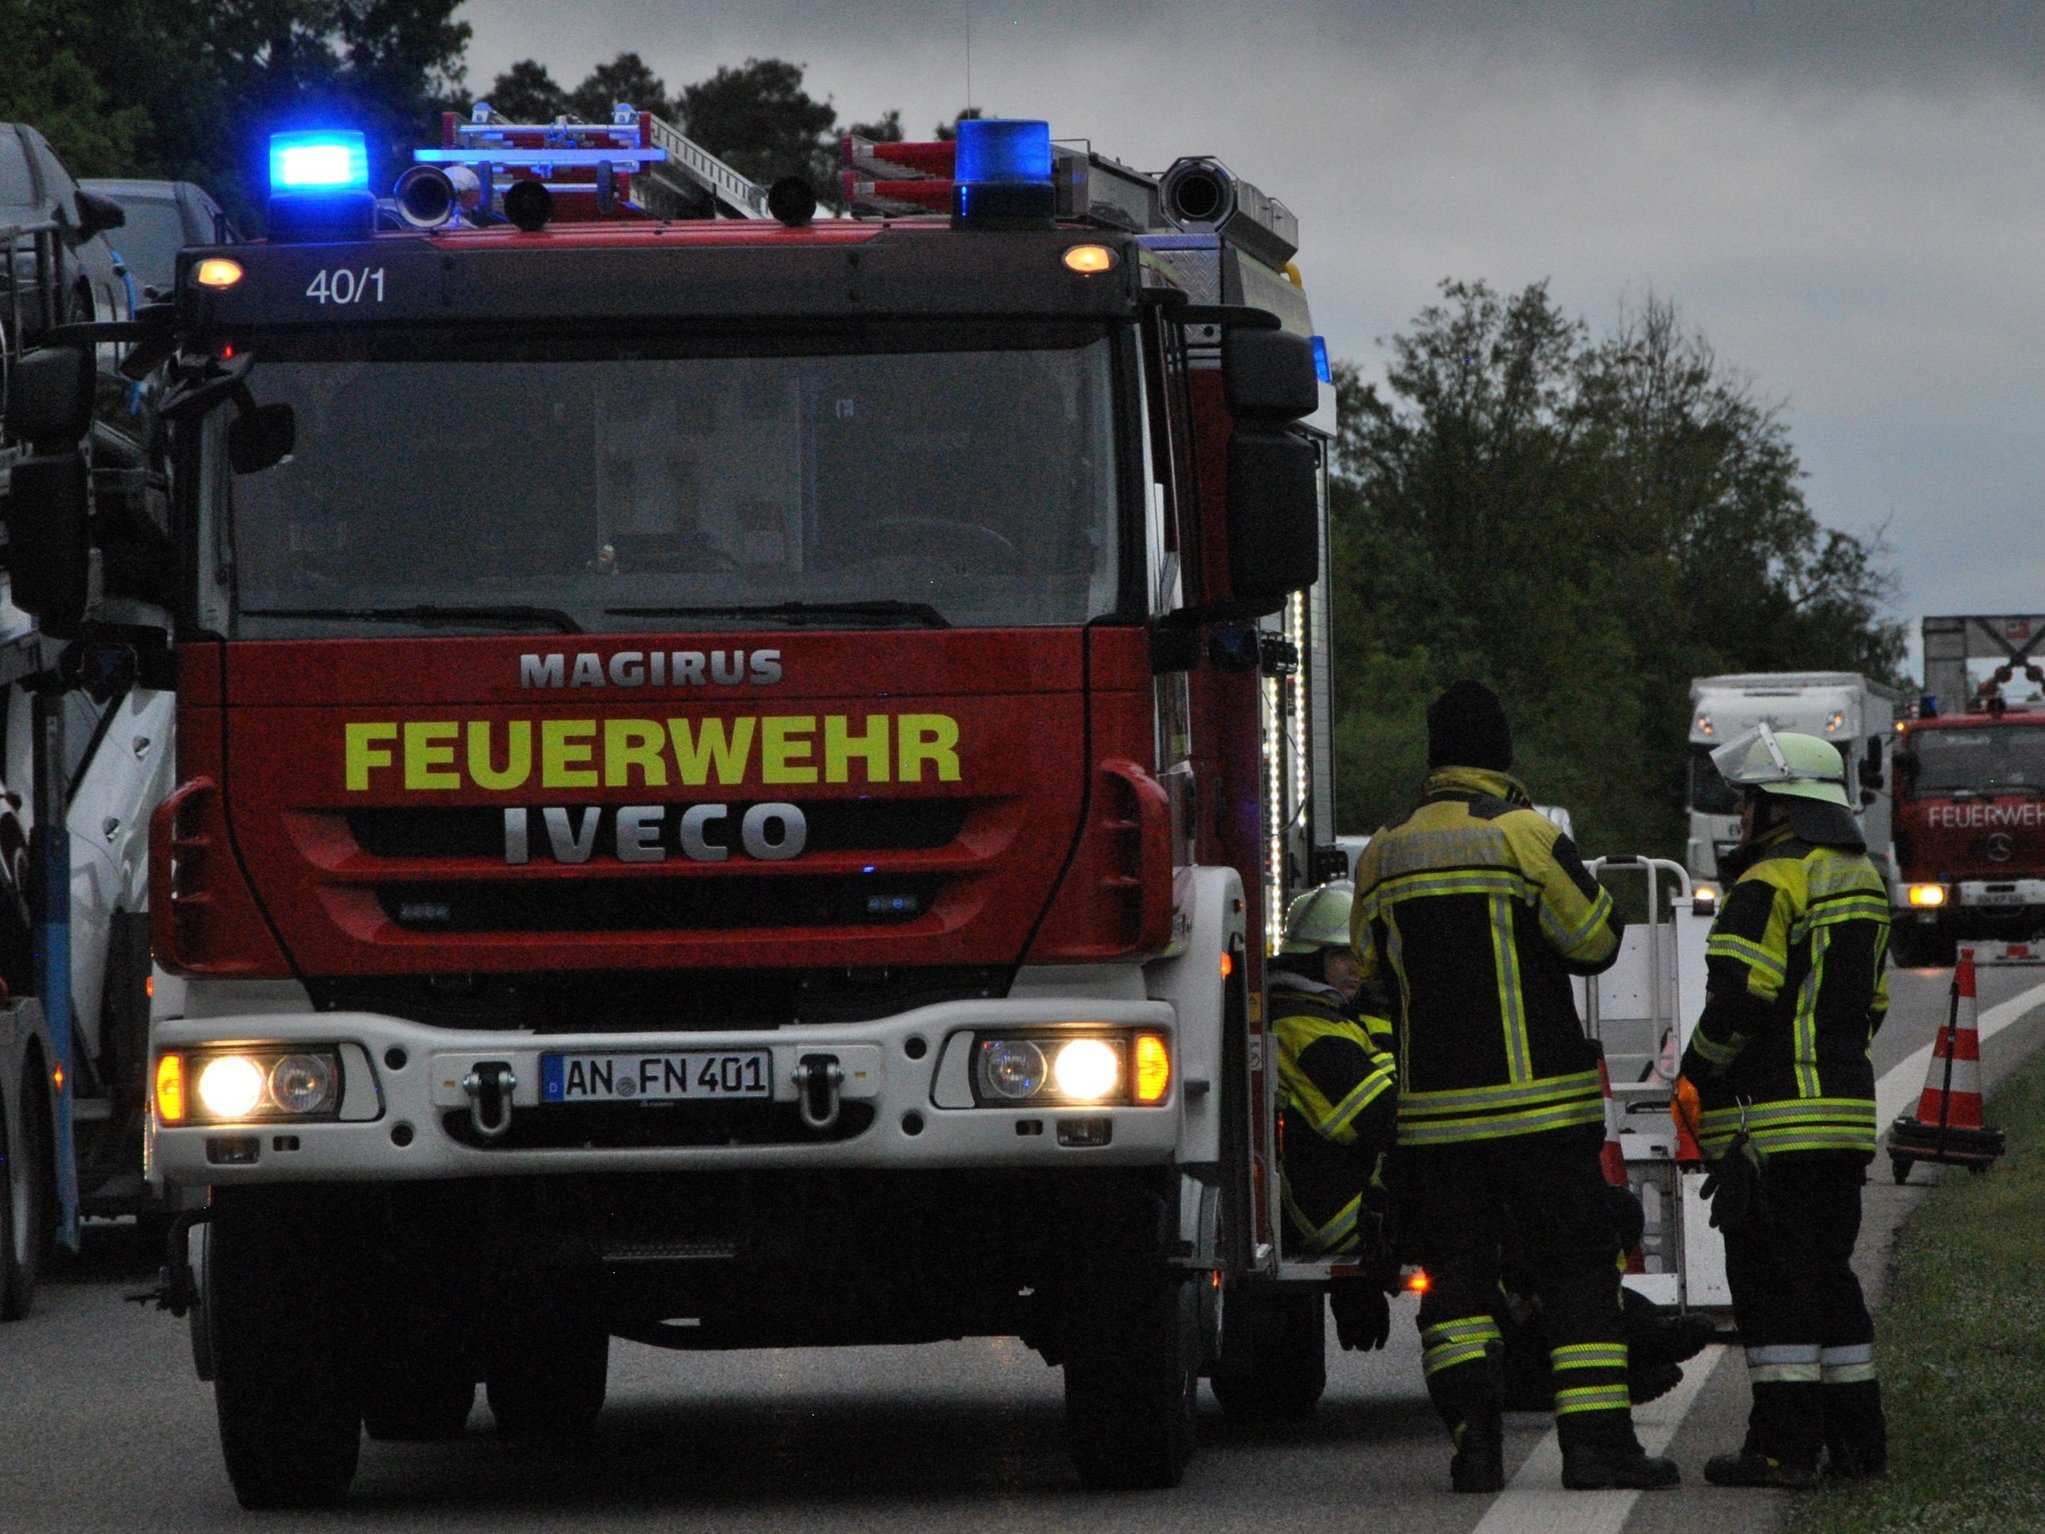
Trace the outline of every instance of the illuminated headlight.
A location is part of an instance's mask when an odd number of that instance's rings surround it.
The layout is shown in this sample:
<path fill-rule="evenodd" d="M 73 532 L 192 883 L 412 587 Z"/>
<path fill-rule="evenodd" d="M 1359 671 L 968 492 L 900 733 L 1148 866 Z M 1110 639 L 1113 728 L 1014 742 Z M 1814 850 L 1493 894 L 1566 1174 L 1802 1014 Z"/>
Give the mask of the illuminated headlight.
<path fill-rule="evenodd" d="M 1908 887 L 1907 897 L 1909 905 L 1916 909 L 1936 909 L 1947 904 L 1948 890 L 1941 884 L 1914 884 Z"/>
<path fill-rule="evenodd" d="M 1708 883 L 1698 883 L 1693 888 L 1693 912 L 1700 914 L 1708 914 L 1716 910 L 1719 899 L 1719 891 L 1716 886 Z"/>
<path fill-rule="evenodd" d="M 1112 1031 L 1081 1034 L 985 1034 L 976 1036 L 973 1088 L 976 1101 L 983 1106 L 1032 1105 L 1154 1105 L 1164 1102 L 1170 1087 L 1170 1048 L 1164 1035 L 1154 1032 Z"/>
<path fill-rule="evenodd" d="M 214 1123 L 331 1118 L 338 1112 L 342 1094 L 341 1066 L 337 1051 L 276 1048 L 166 1055 L 159 1060 L 156 1076 L 157 1116 L 159 1123 Z"/>

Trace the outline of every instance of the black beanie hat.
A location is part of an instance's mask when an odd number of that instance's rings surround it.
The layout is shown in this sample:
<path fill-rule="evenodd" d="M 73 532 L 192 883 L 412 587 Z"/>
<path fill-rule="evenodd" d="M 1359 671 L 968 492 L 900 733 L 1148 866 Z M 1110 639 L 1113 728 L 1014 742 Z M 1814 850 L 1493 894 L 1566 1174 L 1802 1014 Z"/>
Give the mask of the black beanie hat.
<path fill-rule="evenodd" d="M 1428 735 L 1428 768 L 1456 766 L 1506 772 L 1513 765 L 1512 735 L 1501 703 L 1496 694 L 1480 682 L 1464 680 L 1453 683 L 1430 706 L 1427 713 Z"/>

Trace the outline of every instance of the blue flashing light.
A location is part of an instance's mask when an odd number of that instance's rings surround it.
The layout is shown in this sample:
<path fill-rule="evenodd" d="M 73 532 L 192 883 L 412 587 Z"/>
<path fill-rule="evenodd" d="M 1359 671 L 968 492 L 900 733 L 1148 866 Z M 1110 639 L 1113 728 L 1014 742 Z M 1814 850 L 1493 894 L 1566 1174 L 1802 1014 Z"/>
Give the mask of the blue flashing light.
<path fill-rule="evenodd" d="M 274 133 L 270 136 L 269 159 L 270 183 L 273 193 L 367 192 L 369 183 L 365 137 L 361 132 L 349 130 L 311 130 Z"/>
<path fill-rule="evenodd" d="M 1311 337 L 1317 377 L 1322 384 L 1333 384 L 1330 356 L 1325 338 L 1317 334 Z"/>
<path fill-rule="evenodd" d="M 1052 179 L 1052 155 L 1049 122 L 1038 120 L 968 118 L 958 123 L 955 156 L 954 179 L 963 184 L 1049 184 Z"/>

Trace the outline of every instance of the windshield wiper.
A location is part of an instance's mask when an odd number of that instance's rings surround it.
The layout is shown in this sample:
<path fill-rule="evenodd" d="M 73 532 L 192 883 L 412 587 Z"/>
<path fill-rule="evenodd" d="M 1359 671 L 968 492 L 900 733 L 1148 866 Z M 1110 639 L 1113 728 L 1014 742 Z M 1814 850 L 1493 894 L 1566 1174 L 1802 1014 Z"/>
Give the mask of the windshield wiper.
<path fill-rule="evenodd" d="M 849 618 L 889 622 L 911 622 L 932 628 L 950 628 L 950 622 L 931 604 L 890 599 L 836 603 L 815 603 L 800 601 L 755 605 L 667 606 L 626 606 L 604 608 L 606 615 L 619 616 L 685 618 L 694 617 L 731 617 L 776 619 L 798 624 Z"/>
<path fill-rule="evenodd" d="M 419 605 L 399 607 L 241 609 L 244 616 L 346 621 L 405 622 L 424 627 L 448 627 L 476 624 L 511 626 L 546 625 L 561 633 L 582 633 L 582 625 L 560 608 L 514 604 L 495 605 Z"/>

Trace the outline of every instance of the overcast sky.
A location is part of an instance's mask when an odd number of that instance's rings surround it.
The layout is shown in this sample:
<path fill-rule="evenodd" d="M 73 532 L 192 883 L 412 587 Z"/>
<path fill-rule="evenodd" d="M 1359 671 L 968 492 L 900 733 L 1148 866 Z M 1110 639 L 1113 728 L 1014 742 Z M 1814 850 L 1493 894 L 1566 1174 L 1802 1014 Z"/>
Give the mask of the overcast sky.
<path fill-rule="evenodd" d="M 1507 291 L 1546 277 L 1557 300 L 1601 331 L 1648 292 L 1676 301 L 1685 319 L 1784 410 L 1820 520 L 1862 534 L 1886 525 L 1900 575 L 1899 617 L 1935 612 L 2045 612 L 2045 388 L 2045 5 L 2026 0 L 1683 0 L 1679 3 L 1470 0 L 1282 0 L 1257 5 L 1186 1 L 751 0 L 718 6 L 674 0 L 468 0 L 471 88 L 481 91 L 512 60 L 537 57 L 567 86 L 624 48 L 639 51 L 673 89 L 754 55 L 803 62 L 807 88 L 852 122 L 898 106 L 913 138 L 967 105 L 970 16 L 970 100 L 995 115 L 1048 117 L 1055 132 L 1148 170 L 1186 154 L 1213 154 L 1297 212 L 1308 293 L 1333 353 L 1378 372 L 1382 338 L 1405 328 L 1443 277 L 1482 278 Z"/>

